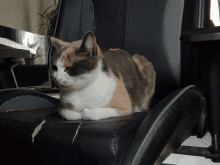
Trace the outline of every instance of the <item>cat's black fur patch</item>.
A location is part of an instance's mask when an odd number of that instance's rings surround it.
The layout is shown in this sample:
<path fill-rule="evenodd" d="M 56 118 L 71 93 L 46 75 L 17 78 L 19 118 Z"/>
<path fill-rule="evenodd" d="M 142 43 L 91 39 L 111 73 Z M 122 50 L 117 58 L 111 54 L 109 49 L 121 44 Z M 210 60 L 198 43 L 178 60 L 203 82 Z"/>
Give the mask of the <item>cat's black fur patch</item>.
<path fill-rule="evenodd" d="M 93 57 L 83 60 L 80 61 L 73 64 L 74 65 L 66 69 L 67 73 L 71 76 L 77 76 L 83 74 L 87 72 L 89 72 L 96 68 L 98 60 L 97 61 L 97 57 Z"/>

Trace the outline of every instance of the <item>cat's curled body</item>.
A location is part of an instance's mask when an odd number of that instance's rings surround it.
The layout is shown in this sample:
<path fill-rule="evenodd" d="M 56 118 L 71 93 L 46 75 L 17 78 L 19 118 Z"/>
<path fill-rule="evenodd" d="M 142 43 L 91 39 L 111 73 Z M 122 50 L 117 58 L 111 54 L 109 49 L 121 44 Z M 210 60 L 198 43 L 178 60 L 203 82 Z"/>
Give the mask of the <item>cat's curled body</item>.
<path fill-rule="evenodd" d="M 51 37 L 51 41 L 58 51 L 58 54 L 52 63 L 52 75 L 58 83 L 60 87 L 60 98 L 61 104 L 59 114 L 67 120 L 77 120 L 81 119 L 86 120 L 97 120 L 120 116 L 127 115 L 136 112 L 140 112 L 148 109 L 150 101 L 154 93 L 156 76 L 153 66 L 147 59 L 140 55 L 131 55 L 120 49 L 111 49 L 104 51 L 101 50 L 97 44 L 95 36 L 92 32 L 88 32 L 84 37 L 83 40 L 76 41 L 70 43 L 61 41 L 61 40 Z"/>

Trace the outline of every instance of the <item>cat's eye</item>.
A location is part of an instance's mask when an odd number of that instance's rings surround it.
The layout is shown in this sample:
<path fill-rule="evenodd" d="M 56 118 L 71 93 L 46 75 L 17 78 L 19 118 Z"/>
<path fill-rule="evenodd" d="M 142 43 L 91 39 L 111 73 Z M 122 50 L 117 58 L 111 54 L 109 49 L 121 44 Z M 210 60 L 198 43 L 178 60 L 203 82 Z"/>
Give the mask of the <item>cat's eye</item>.
<path fill-rule="evenodd" d="M 54 71 L 57 71 L 57 66 L 53 65 L 52 68 Z"/>

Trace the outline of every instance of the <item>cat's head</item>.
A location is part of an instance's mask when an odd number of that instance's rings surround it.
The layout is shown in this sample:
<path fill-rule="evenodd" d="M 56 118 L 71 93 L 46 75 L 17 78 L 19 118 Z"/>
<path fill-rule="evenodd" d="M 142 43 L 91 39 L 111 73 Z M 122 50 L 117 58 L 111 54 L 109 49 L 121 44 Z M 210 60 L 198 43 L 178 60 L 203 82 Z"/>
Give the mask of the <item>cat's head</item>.
<path fill-rule="evenodd" d="M 63 89 L 80 89 L 94 79 L 94 77 L 99 67 L 99 60 L 101 57 L 101 53 L 99 48 L 96 42 L 96 38 L 94 34 L 91 32 L 87 32 L 83 39 L 69 43 L 58 39 L 51 36 L 51 40 L 52 44 L 57 48 L 58 54 L 52 61 L 52 65 L 51 72 L 52 70 L 52 75 L 58 83 Z"/>

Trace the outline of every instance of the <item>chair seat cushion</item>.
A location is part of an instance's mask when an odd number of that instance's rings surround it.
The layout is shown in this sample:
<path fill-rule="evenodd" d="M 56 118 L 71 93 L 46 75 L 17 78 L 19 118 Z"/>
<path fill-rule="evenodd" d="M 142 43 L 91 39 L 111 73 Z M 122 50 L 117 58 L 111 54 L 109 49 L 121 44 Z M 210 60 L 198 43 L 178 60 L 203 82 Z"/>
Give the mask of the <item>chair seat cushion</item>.
<path fill-rule="evenodd" d="M 173 151 L 178 148 L 185 139 L 189 137 L 192 131 L 197 124 L 201 115 L 204 100 L 193 85 L 180 89 L 172 93 L 162 100 L 149 112 L 140 112 L 125 116 L 96 121 L 84 121 L 86 120 L 70 121 L 66 120 L 60 117 L 58 113 L 58 108 L 47 108 L 43 109 L 27 110 L 19 112 L 0 112 L 0 128 L 2 133 L 0 136 L 0 145 L 3 152 L 1 161 L 5 161 L 9 164 L 20 162 L 24 165 L 27 164 L 66 164 L 64 165 L 73 164 L 83 165 L 92 164 L 108 165 L 123 164 L 130 165 L 155 164 L 155 162 L 161 162 Z"/>
<path fill-rule="evenodd" d="M 1 137 L 1 142 L 10 143 L 13 147 L 6 155 L 10 156 L 11 155 L 16 156 L 16 159 L 11 159 L 10 161 L 20 162 L 19 160 L 27 164 L 33 163 L 40 164 L 87 164 L 88 162 L 92 164 L 117 164 L 121 157 L 133 134 L 148 113 L 146 112 L 140 112 L 125 116 L 97 121 L 86 121 L 82 120 L 74 121 L 68 121 L 60 117 L 57 112 L 58 108 L 47 108 L 49 109 L 32 110 L 28 111 L 4 113 L 0 113 L 0 120 L 1 118 L 0 126 L 5 135 Z M 26 157 L 33 158 L 23 161 L 24 157 L 21 157 L 20 149 L 23 148 L 22 154 Z M 39 125 L 41 127 L 33 138 L 34 131 Z M 16 141 L 12 141 L 13 137 L 16 137 Z"/>

